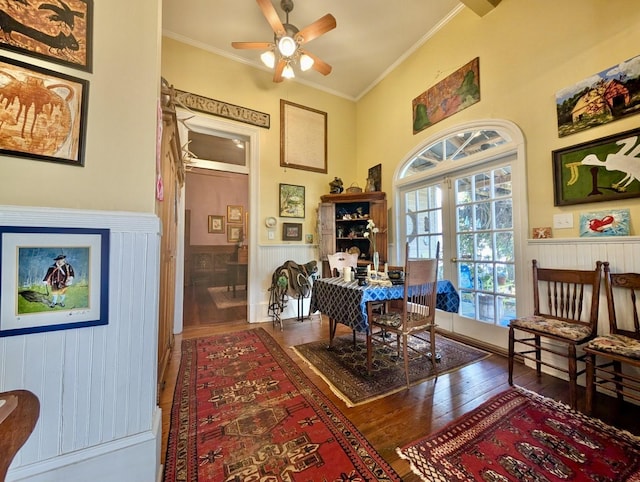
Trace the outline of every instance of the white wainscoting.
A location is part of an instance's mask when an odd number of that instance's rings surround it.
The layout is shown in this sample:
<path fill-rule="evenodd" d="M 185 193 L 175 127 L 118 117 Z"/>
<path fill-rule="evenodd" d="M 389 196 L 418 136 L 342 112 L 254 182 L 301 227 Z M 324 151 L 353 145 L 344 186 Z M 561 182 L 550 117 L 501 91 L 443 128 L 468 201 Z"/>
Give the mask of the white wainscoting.
<path fill-rule="evenodd" d="M 260 283 L 252 283 L 252 289 L 257 292 L 251 292 L 251 300 L 254 310 L 257 315 L 255 321 L 264 322 L 273 320 L 268 313 L 269 298 L 273 272 L 287 261 L 291 260 L 302 265 L 316 259 L 320 270 L 317 246 L 312 244 L 287 244 L 283 245 L 260 245 L 256 273 L 262 273 Z M 290 299 L 281 317 L 283 319 L 298 318 L 298 304 L 296 299 Z M 306 297 L 303 301 L 303 315 L 308 315 L 310 299 Z M 260 286 L 259 290 L 254 288 Z"/>
<path fill-rule="evenodd" d="M 27 389 L 38 395 L 41 407 L 39 420 L 33 433 L 14 460 L 6 481 L 24 481 L 96 480 L 118 482 L 128 480 L 155 481 L 160 464 L 159 442 L 161 435 L 160 411 L 156 402 L 158 294 L 159 278 L 159 219 L 153 214 L 1 206 L 0 224 L 11 226 L 110 228 L 110 252 L 109 325 L 0 338 L 0 391 Z"/>

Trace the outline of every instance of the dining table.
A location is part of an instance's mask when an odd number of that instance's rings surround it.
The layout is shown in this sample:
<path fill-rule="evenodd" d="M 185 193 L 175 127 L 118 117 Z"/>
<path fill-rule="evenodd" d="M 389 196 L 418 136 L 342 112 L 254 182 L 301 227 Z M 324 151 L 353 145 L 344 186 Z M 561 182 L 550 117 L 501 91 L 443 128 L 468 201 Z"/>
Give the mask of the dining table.
<path fill-rule="evenodd" d="M 403 299 L 404 288 L 402 284 L 389 285 L 385 284 L 374 284 L 360 285 L 358 281 L 345 281 L 343 277 L 332 277 L 330 278 L 320 278 L 314 281 L 310 302 L 310 314 L 319 312 L 327 316 L 329 320 L 329 348 L 331 348 L 338 323 L 345 325 L 352 329 L 355 337 L 355 332 L 368 333 L 367 303 L 372 302 L 382 302 L 397 299 Z M 449 280 L 438 280 L 436 309 L 449 312 L 458 312 L 460 301 L 459 295 L 454 286 Z"/>

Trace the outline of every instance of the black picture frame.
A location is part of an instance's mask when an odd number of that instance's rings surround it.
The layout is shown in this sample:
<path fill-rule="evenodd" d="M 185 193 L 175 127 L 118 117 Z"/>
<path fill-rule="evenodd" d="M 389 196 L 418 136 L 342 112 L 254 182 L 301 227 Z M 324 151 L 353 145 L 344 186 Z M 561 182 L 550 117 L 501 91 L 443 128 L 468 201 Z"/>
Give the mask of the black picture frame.
<path fill-rule="evenodd" d="M 283 223 L 283 227 L 282 236 L 283 241 L 302 241 L 302 223 Z"/>
<path fill-rule="evenodd" d="M 0 6 L 0 19 L 4 35 L 0 35 L 0 48 L 92 73 L 93 0 L 65 0 L 65 9 L 55 1 L 45 0 L 30 0 L 21 2 L 4 2 L 9 5 L 18 4 L 15 8 Z M 60 7 L 61 15 L 55 7 Z"/>
<path fill-rule="evenodd" d="M 0 226 L 0 337 L 19 335 L 103 325 L 107 325 L 109 317 L 109 269 L 110 229 Z M 73 268 L 71 280 L 65 279 L 64 287 L 55 283 L 48 277 L 61 256 Z"/>
<path fill-rule="evenodd" d="M 640 128 L 604 137 L 565 148 L 552 151 L 554 194 L 554 205 L 559 206 L 610 201 L 640 197 L 640 180 L 636 178 L 630 170 L 625 171 L 624 168 L 640 161 Z"/>
<path fill-rule="evenodd" d="M 88 81 L 0 56 L 0 71 L 5 75 L 0 75 L 0 87 L 15 84 L 15 91 L 25 92 L 24 97 L 20 94 L 3 108 L 2 131 L 0 138 L 0 153 L 9 156 L 26 158 L 36 160 L 62 163 L 80 167 L 84 167 L 84 155 L 87 115 Z M 47 99 L 38 106 L 28 98 Z"/>

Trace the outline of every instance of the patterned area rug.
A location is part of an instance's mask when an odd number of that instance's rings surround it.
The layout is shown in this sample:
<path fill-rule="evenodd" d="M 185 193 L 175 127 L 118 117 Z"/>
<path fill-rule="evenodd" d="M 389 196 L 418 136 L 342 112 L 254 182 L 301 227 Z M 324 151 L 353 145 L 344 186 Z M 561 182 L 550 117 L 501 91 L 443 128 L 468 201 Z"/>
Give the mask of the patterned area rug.
<path fill-rule="evenodd" d="M 236 297 L 233 296 L 233 291 L 227 291 L 227 287 L 208 287 L 208 291 L 217 308 L 222 309 L 244 306 L 247 304 L 247 294 L 246 290 L 236 290 Z"/>
<path fill-rule="evenodd" d="M 568 406 L 518 387 L 514 387 L 494 397 L 476 409 L 450 424 L 441 431 L 398 450 L 401 457 L 409 461 L 413 471 L 425 481 L 548 481 L 640 481 L 640 438 L 606 425 L 600 421 L 571 410 Z"/>
<path fill-rule="evenodd" d="M 225 481 L 232 482 L 253 481 L 286 482 L 299 481 L 401 481 L 400 477 L 381 457 L 343 414 L 311 382 L 296 364 L 263 328 L 235 333 L 183 341 L 181 362 L 174 397 L 164 476 L 164 481 Z"/>
<path fill-rule="evenodd" d="M 372 375 L 367 374 L 366 362 L 367 361 L 365 337 L 359 334 L 354 348 L 352 334 L 334 338 L 332 351 L 327 349 L 327 340 L 319 341 L 296 346 L 293 349 L 309 364 L 312 369 L 328 383 L 334 393 L 350 407 L 360 405 L 406 389 L 406 381 L 402 359 L 397 359 L 396 351 L 374 344 Z M 490 356 L 487 352 L 462 344 L 436 334 L 436 351 L 442 357 L 437 366 L 439 376 Z M 433 367 L 430 361 L 418 358 L 413 360 L 409 366 L 411 384 L 414 385 L 434 377 Z M 414 345 L 418 344 L 415 337 L 411 337 Z"/>

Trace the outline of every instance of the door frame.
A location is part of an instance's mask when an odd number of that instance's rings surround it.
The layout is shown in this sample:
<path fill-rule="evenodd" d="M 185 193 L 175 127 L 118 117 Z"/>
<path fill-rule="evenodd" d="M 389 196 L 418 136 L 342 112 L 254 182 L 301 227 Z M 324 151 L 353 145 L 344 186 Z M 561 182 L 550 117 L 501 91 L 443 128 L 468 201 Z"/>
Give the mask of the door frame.
<path fill-rule="evenodd" d="M 514 250 L 516 286 L 522 289 L 530 285 L 527 280 L 530 272 L 529 261 L 523 259 L 528 237 L 528 204 L 526 176 L 526 149 L 524 137 L 519 127 L 511 121 L 500 119 L 481 119 L 457 125 L 439 132 L 422 141 L 403 158 L 394 171 L 393 180 L 392 197 L 394 201 L 394 227 L 398 241 L 392 249 L 395 264 L 400 265 L 404 263 L 402 249 L 406 235 L 404 231 L 404 213 L 399 212 L 402 205 L 401 193 L 409 187 L 429 179 L 443 179 L 453 176 L 456 171 L 478 168 L 483 164 L 511 157 L 513 158 L 511 165 L 513 179 L 518 179 L 514 184 L 512 197 L 514 204 Z M 496 130 L 510 141 L 487 151 L 482 151 L 460 161 L 444 161 L 439 165 L 422 173 L 402 179 L 398 178 L 408 164 L 426 147 L 460 132 L 472 131 L 481 129 Z M 482 341 L 506 349 L 508 340 L 508 331 L 491 325 L 485 325 L 492 327 Z M 438 324 L 442 329 L 453 332 L 455 319 L 459 314 L 439 311 L 437 316 Z M 443 248 L 449 247 L 449 252 L 441 251 L 444 264 L 450 262 L 452 241 L 445 241 Z M 460 334 L 477 337 L 478 330 Z M 527 303 L 518 303 L 518 317 L 523 306 Z"/>
<path fill-rule="evenodd" d="M 247 279 L 251 280 L 257 268 L 259 223 L 258 222 L 258 200 L 260 173 L 260 128 L 237 122 L 227 120 L 210 115 L 181 108 L 176 108 L 176 114 L 178 119 L 180 138 L 183 145 L 183 153 L 186 146 L 188 130 L 193 130 L 204 134 L 219 135 L 226 137 L 241 136 L 248 139 L 247 145 L 248 155 L 248 166 L 244 167 L 226 165 L 216 162 L 199 159 L 194 159 L 186 165 L 203 169 L 225 170 L 229 172 L 247 173 L 248 177 L 249 189 L 249 205 L 248 232 L 245 237 L 249 252 L 249 262 L 247 268 Z M 185 220 L 185 187 L 183 185 L 178 207 L 178 257 L 179 268 L 175 274 L 181 278 L 177 280 L 176 297 L 176 313 L 174 331 L 178 333 L 182 332 L 183 322 L 184 288 Z M 251 290 L 251 282 L 247 282 L 247 321 L 251 323 L 258 320 L 257 300 L 258 290 Z"/>

